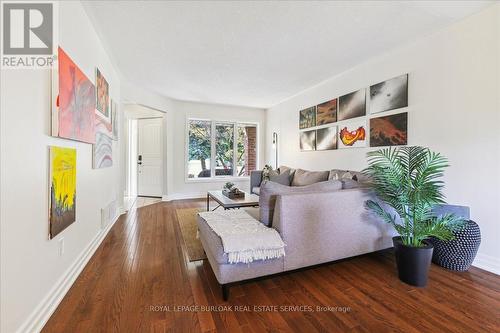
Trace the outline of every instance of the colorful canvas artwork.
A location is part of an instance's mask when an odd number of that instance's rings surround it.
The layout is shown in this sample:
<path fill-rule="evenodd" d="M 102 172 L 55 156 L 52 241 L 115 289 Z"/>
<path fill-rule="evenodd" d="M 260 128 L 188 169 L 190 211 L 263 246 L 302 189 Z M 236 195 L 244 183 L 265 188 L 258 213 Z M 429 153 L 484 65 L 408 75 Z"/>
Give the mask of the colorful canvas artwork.
<path fill-rule="evenodd" d="M 313 131 L 306 131 L 300 132 L 300 150 L 303 151 L 312 151 L 316 149 L 316 131 L 312 130 Z"/>
<path fill-rule="evenodd" d="M 113 134 L 113 132 L 112 123 L 107 119 L 96 113 L 95 121 L 95 125 L 96 139 L 97 137 L 97 132 L 100 132 L 111 138 L 112 138 Z"/>
<path fill-rule="evenodd" d="M 338 148 L 364 147 L 366 147 L 367 143 L 366 134 L 366 123 L 365 119 L 361 119 L 361 120 L 349 122 L 350 123 L 340 126 L 339 127 L 339 133 Z"/>
<path fill-rule="evenodd" d="M 113 163 L 112 154 L 112 127 L 111 123 L 101 116 L 96 115 L 96 122 L 95 126 L 96 132 L 95 144 L 93 146 L 93 168 L 96 169 L 111 167 Z"/>
<path fill-rule="evenodd" d="M 316 150 L 332 150 L 337 149 L 337 128 L 338 127 L 334 126 L 333 127 L 329 127 L 316 130 Z"/>
<path fill-rule="evenodd" d="M 49 147 L 50 173 L 49 177 L 50 181 L 50 193 L 49 224 L 49 238 L 52 239 L 70 225 L 76 220 L 76 149 L 51 146 Z"/>
<path fill-rule="evenodd" d="M 109 87 L 108 83 L 98 68 L 96 68 L 96 108 L 104 117 L 109 118 L 110 116 L 110 106 Z"/>
<path fill-rule="evenodd" d="M 118 140 L 118 135 L 119 121 L 118 116 L 117 103 L 115 103 L 112 99 L 111 101 L 111 113 L 112 133 L 112 139 L 114 140 Z"/>
<path fill-rule="evenodd" d="M 366 114 L 366 93 L 365 89 L 361 89 L 352 93 L 339 97 L 339 108 L 337 118 L 338 121 L 341 121 L 353 118 L 365 116 Z"/>
<path fill-rule="evenodd" d="M 402 113 L 370 119 L 370 146 L 373 147 L 385 146 L 406 145 L 407 143 L 408 112 Z"/>
<path fill-rule="evenodd" d="M 59 46 L 58 51 L 58 64 L 57 83 L 54 84 L 54 90 L 57 95 L 55 105 L 53 106 L 52 125 L 52 135 L 68 139 L 91 143 L 95 143 L 95 112 L 96 102 L 95 87 L 92 83 L 64 51 Z"/>
<path fill-rule="evenodd" d="M 299 129 L 309 129 L 316 126 L 316 130 L 300 131 L 300 151 L 342 149 L 356 147 L 367 147 L 369 141 L 371 147 L 405 145 L 408 141 L 408 112 L 373 118 L 370 119 L 370 136 L 368 141 L 367 124 L 367 110 L 371 113 L 383 112 L 408 106 L 408 73 L 370 86 L 369 98 L 367 102 L 367 89 L 363 88 L 356 91 L 300 111 L 299 124 Z M 322 125 L 333 124 L 335 126 L 327 127 Z"/>
<path fill-rule="evenodd" d="M 374 85 L 370 86 L 370 113 L 376 113 L 400 108 L 408 106 L 408 73 L 403 75 L 399 76 Z"/>
<path fill-rule="evenodd" d="M 322 103 L 317 106 L 316 119 L 316 125 L 322 125 L 336 122 L 337 120 L 337 100 L 336 98 L 329 101 Z"/>
<path fill-rule="evenodd" d="M 299 120 L 299 129 L 303 129 L 312 127 L 316 126 L 316 107 L 314 106 L 300 111 Z"/>

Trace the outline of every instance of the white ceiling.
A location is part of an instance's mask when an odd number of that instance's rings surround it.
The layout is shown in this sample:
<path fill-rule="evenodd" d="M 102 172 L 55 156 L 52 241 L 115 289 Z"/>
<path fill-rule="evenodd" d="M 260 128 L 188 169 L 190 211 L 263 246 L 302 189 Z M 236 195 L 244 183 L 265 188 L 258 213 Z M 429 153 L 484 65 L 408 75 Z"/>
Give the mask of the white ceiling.
<path fill-rule="evenodd" d="M 124 78 L 145 88 L 175 99 L 266 108 L 276 104 L 312 86 L 390 49 L 412 41 L 482 9 L 490 2 L 484 1 L 269 1 L 244 2 L 237 1 L 84 1 L 84 6 L 96 29 Z"/>

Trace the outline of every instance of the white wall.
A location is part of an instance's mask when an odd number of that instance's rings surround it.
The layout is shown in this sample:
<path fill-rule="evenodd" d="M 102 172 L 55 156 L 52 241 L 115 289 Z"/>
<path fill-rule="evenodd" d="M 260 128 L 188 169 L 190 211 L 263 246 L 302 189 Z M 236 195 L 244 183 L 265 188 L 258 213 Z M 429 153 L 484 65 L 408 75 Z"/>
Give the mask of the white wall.
<path fill-rule="evenodd" d="M 171 135 L 168 140 L 170 144 L 170 150 L 167 158 L 172 162 L 172 166 L 166 170 L 169 175 L 169 184 L 166 195 L 167 200 L 204 196 L 207 190 L 212 190 L 221 189 L 226 180 L 212 181 L 208 182 L 204 180 L 192 182 L 186 180 L 186 120 L 191 117 L 207 119 L 258 123 L 258 143 L 259 167 L 263 166 L 265 147 L 265 111 L 261 109 L 198 103 L 177 101 L 173 101 L 172 110 L 167 121 L 167 130 Z M 239 187 L 245 190 L 249 190 L 249 180 L 248 177 L 238 181 L 231 180 Z"/>
<path fill-rule="evenodd" d="M 50 105 L 50 70 L 2 70 L 1 77 L 1 214 L 1 323 L 0 332 L 12 332 L 22 329 L 26 331 L 36 331 L 43 322 L 70 284 L 72 275 L 85 263 L 87 253 L 100 241 L 102 236 L 100 210 L 113 200 L 121 200 L 120 185 L 120 142 L 113 142 L 114 165 L 110 168 L 96 170 L 92 169 L 92 145 L 63 139 L 49 137 Z M 90 79 L 95 82 L 95 66 L 99 68 L 109 82 L 111 97 L 120 102 L 120 82 L 117 73 L 113 67 L 83 9 L 80 2 L 61 2 L 59 6 L 60 30 L 60 44 Z M 48 149 L 50 145 L 77 148 L 77 196 L 76 221 L 53 240 L 48 240 Z M 65 242 L 65 254 L 59 257 L 59 241 L 63 237 Z"/>
<path fill-rule="evenodd" d="M 500 4 L 496 4 L 479 13 L 435 34 L 371 60 L 305 91 L 284 102 L 269 109 L 267 116 L 267 142 L 266 163 L 274 162 L 273 152 L 270 148 L 273 130 L 280 134 L 279 144 L 280 164 L 315 170 L 335 168 L 361 170 L 367 165 L 365 155 L 369 148 L 311 152 L 300 152 L 298 122 L 299 110 L 404 73 L 409 73 L 409 107 L 405 110 L 409 112 L 409 144 L 427 146 L 447 156 L 452 164 L 445 175 L 447 200 L 451 203 L 471 206 L 472 218 L 479 223 L 482 233 L 482 242 L 476 264 L 500 272 L 500 246 L 498 240 L 500 233 L 500 137 L 499 119 L 500 113 L 499 58 L 500 26 Z"/>

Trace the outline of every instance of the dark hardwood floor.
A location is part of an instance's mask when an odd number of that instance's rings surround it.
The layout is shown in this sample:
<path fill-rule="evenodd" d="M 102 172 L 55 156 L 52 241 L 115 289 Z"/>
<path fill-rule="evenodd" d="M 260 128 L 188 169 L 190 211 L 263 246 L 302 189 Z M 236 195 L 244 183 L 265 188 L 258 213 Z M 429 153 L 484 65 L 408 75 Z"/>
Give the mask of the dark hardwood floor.
<path fill-rule="evenodd" d="M 237 285 L 231 288 L 231 295 L 228 303 L 222 300 L 221 290 L 207 261 L 188 262 L 175 213 L 175 208 L 203 207 L 205 202 L 193 200 L 156 204 L 132 210 L 116 223 L 44 328 L 43 332 L 260 332 L 264 331 L 301 332 L 500 332 L 500 277 L 476 268 L 464 273 L 451 272 L 432 264 L 428 287 L 421 289 L 402 284 L 397 278 L 392 252 L 388 251 L 358 257 L 301 271 Z M 216 306 L 208 312 L 207 306 Z"/>

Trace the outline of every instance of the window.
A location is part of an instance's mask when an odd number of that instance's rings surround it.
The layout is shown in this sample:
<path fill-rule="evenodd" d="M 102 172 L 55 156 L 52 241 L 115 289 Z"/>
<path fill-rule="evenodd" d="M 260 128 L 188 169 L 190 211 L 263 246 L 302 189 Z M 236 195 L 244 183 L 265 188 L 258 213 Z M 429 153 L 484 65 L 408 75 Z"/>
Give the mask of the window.
<path fill-rule="evenodd" d="M 215 144 L 216 145 L 215 174 L 217 176 L 232 176 L 234 167 L 234 124 L 215 124 L 216 131 Z"/>
<path fill-rule="evenodd" d="M 188 152 L 188 161 L 187 166 L 188 174 L 188 178 L 204 178 L 211 177 L 211 121 L 191 120 L 189 121 Z"/>
<path fill-rule="evenodd" d="M 196 179 L 216 177 L 224 177 L 249 176 L 251 171 L 256 170 L 257 164 L 257 125 L 253 124 L 242 124 L 231 122 L 218 122 L 206 120 L 200 120 L 188 119 L 187 176 L 190 179 Z"/>

